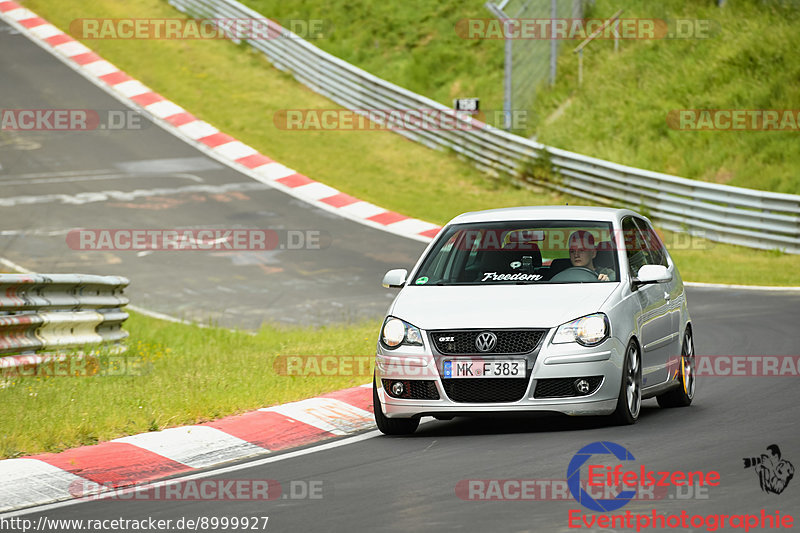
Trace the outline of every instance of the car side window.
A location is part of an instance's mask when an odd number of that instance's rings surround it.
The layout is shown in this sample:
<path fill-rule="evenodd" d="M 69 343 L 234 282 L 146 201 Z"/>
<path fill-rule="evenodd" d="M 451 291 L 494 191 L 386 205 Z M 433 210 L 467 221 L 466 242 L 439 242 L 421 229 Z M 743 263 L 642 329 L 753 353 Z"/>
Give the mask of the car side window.
<path fill-rule="evenodd" d="M 635 218 L 634 221 L 641 233 L 644 242 L 647 248 L 646 252 L 647 258 L 647 264 L 662 265 L 668 268 L 667 254 L 664 246 L 658 235 L 649 223 L 642 219 Z"/>
<path fill-rule="evenodd" d="M 446 269 L 448 271 L 453 260 L 453 256 L 449 253 L 460 237 L 460 233 L 455 233 L 442 247 L 433 262 L 430 268 L 430 272 L 438 279 L 444 278 Z"/>
<path fill-rule="evenodd" d="M 634 222 L 633 217 L 625 217 L 622 222 L 622 227 L 624 238 L 626 252 L 631 276 L 636 276 L 640 268 L 648 262 L 647 251 L 647 246 L 639 229 Z"/>

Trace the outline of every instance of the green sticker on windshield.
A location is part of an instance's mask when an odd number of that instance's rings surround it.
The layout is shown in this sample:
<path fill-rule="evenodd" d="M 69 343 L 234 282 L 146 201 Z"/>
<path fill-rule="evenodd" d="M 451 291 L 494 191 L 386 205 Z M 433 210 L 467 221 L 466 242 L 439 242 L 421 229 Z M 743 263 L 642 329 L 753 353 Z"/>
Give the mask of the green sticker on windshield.
<path fill-rule="evenodd" d="M 428 282 L 429 278 L 424 276 L 419 278 L 418 278 L 415 283 L 418 285 L 420 285 L 424 284 Z"/>

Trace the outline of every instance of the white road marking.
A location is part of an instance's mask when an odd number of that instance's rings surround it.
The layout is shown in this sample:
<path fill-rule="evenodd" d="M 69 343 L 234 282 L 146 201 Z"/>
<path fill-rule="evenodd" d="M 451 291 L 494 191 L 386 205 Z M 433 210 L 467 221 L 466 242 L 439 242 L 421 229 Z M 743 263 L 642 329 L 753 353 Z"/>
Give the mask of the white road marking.
<path fill-rule="evenodd" d="M 38 37 L 42 39 L 46 39 L 54 36 L 62 34 L 63 32 L 53 25 L 48 23 L 31 28 L 30 31 Z"/>
<path fill-rule="evenodd" d="M 137 80 L 131 80 L 114 85 L 113 88 L 125 97 L 132 97 L 151 92 L 151 89 L 146 86 Z"/>
<path fill-rule="evenodd" d="M 125 179 L 135 178 L 140 179 L 151 176 L 131 174 L 100 174 L 100 175 L 65 177 L 41 178 L 31 178 L 20 180 L 0 180 L 0 185 L 23 185 L 35 183 L 66 183 L 71 182 L 94 181 Z M 190 180 L 201 184 L 204 180 L 198 176 L 182 173 L 177 174 L 171 174 L 164 176 L 160 175 L 156 176 L 161 180 L 171 177 Z M 14 178 L 19 176 L 10 176 Z"/>
<path fill-rule="evenodd" d="M 16 21 L 24 20 L 34 18 L 38 16 L 31 11 L 27 9 L 23 8 L 16 8 L 18 9 L 11 10 L 5 13 L 5 15 Z"/>
<path fill-rule="evenodd" d="M 195 322 L 182 319 L 169 315 L 137 306 L 138 305 L 129 304 L 125 307 L 135 312 L 150 317 L 175 323 L 196 326 L 200 328 L 206 328 L 211 326 L 203 323 Z M 2 262 L 3 258 L 0 258 L 0 262 Z"/>
<path fill-rule="evenodd" d="M 214 150 L 222 156 L 234 160 L 256 154 L 259 152 L 251 147 L 239 141 L 234 141 L 215 147 Z"/>
<path fill-rule="evenodd" d="M 186 112 L 185 109 L 170 101 L 162 100 L 148 105 L 143 108 L 158 118 L 163 119 L 167 117 Z"/>
<path fill-rule="evenodd" d="M 418 233 L 439 227 L 435 224 L 416 219 L 405 219 L 400 221 L 390 224 L 391 228 L 396 231 L 403 233 Z"/>
<path fill-rule="evenodd" d="M 359 201 L 352 204 L 342 207 L 341 210 L 357 217 L 368 218 L 386 211 L 385 209 L 371 203 L 364 201 Z"/>
<path fill-rule="evenodd" d="M 195 140 L 215 134 L 220 131 L 206 122 L 198 120 L 196 120 L 180 126 L 177 128 L 185 135 L 191 139 Z"/>
<path fill-rule="evenodd" d="M 74 489 L 79 486 L 83 489 L 90 490 L 96 489 L 97 485 L 78 476 L 39 460 L 26 458 L 0 460 L 0 478 L 4 481 L 0 486 L 0 512 L 22 505 L 28 505 L 51 501 L 55 498 L 62 499 L 70 497 L 70 488 Z"/>
<path fill-rule="evenodd" d="M 331 398 L 311 398 L 274 407 L 258 409 L 260 411 L 278 413 L 288 417 L 337 435 L 343 435 L 371 427 L 374 423 L 373 414 L 369 412 L 342 401 Z"/>
<path fill-rule="evenodd" d="M 83 68 L 92 75 L 98 77 L 113 73 L 120 70 L 115 66 L 109 62 L 104 60 L 100 60 L 94 62 L 83 65 Z"/>
<path fill-rule="evenodd" d="M 30 273 L 31 271 L 7 259 L 0 257 L 0 264 L 18 273 Z"/>
<path fill-rule="evenodd" d="M 129 202 L 138 198 L 170 195 L 195 192 L 213 194 L 219 194 L 234 191 L 246 191 L 265 190 L 270 189 L 263 184 L 250 182 L 219 185 L 193 185 L 181 187 L 149 189 L 140 189 L 129 191 L 110 190 L 72 194 L 54 194 L 21 196 L 5 198 L 0 198 L 0 207 L 12 207 L 20 205 L 28 205 L 58 202 L 62 204 L 79 205 L 115 200 Z"/>
<path fill-rule="evenodd" d="M 272 162 L 258 167 L 253 171 L 259 180 L 265 183 L 279 179 L 296 173 L 296 171 L 276 162 Z"/>
<path fill-rule="evenodd" d="M 70 41 L 53 47 L 54 50 L 67 57 L 71 57 L 82 54 L 87 53 L 92 51 L 89 48 L 77 41 Z"/>
<path fill-rule="evenodd" d="M 319 182 L 315 182 L 303 185 L 294 189 L 298 194 L 310 200 L 318 200 L 339 194 L 339 191 L 331 187 Z"/>
<path fill-rule="evenodd" d="M 776 292 L 791 292 L 800 291 L 800 287 L 796 286 L 768 286 L 746 285 L 724 284 L 719 284 L 696 282 L 684 282 L 684 286 L 705 288 L 728 289 L 739 290 L 737 289 L 748 290 L 773 291 Z"/>
<path fill-rule="evenodd" d="M 225 462 L 270 452 L 266 448 L 260 447 L 212 427 L 192 425 L 166 429 L 161 431 L 144 433 L 116 439 L 112 441 L 130 444 L 147 450 L 193 468 L 204 468 Z"/>
<path fill-rule="evenodd" d="M 152 486 L 165 486 L 186 481 L 217 476 L 286 460 L 361 442 L 382 435 L 376 430 L 312 447 L 239 464 L 180 477 L 174 478 L 145 485 L 140 485 L 128 490 L 146 490 Z M 84 503 L 92 500 L 83 500 L 78 499 L 58 502 L 12 512 L 4 514 L 0 514 L 0 518 L 9 518 L 22 515 L 47 511 L 58 508 Z M 105 497 L 119 496 L 120 492 L 116 491 Z"/>
<path fill-rule="evenodd" d="M 73 176 L 77 176 L 97 174 L 103 174 L 115 171 L 112 169 L 95 169 L 93 170 L 80 170 L 70 171 L 48 172 L 30 173 L 10 175 L 8 176 L 15 178 L 28 178 L 51 177 Z"/>

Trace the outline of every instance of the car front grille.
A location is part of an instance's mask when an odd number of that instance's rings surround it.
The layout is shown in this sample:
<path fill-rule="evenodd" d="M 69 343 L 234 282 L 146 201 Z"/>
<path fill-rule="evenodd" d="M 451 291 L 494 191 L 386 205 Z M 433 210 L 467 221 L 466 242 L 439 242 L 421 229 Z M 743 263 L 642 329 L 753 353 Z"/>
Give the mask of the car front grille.
<path fill-rule="evenodd" d="M 392 393 L 391 388 L 391 384 L 398 380 L 383 379 L 382 381 L 384 390 L 391 396 L 396 398 L 422 400 L 440 400 L 439 393 L 434 381 L 428 380 L 401 380 L 404 386 L 404 392 L 399 397 Z"/>
<path fill-rule="evenodd" d="M 521 378 L 465 378 L 461 379 L 442 379 L 445 392 L 452 401 L 463 403 L 484 403 L 513 402 L 522 399 L 527 389 L 529 380 Z"/>
<path fill-rule="evenodd" d="M 534 394 L 534 398 L 546 398 L 577 397 L 586 396 L 595 392 L 599 387 L 603 380 L 602 376 L 581 377 L 549 379 L 538 379 Z M 575 386 L 575 382 L 580 379 L 585 379 L 589 384 L 589 391 L 582 394 L 578 392 Z"/>
<path fill-rule="evenodd" d="M 538 345 L 547 330 L 526 329 L 522 330 L 508 330 L 498 329 L 496 330 L 468 330 L 432 331 L 430 335 L 436 349 L 441 353 L 446 355 L 457 354 L 463 355 L 472 354 L 524 354 L 532 352 Z M 493 349 L 483 352 L 478 351 L 476 344 L 477 337 L 483 332 L 490 332 L 496 334 L 497 342 Z"/>

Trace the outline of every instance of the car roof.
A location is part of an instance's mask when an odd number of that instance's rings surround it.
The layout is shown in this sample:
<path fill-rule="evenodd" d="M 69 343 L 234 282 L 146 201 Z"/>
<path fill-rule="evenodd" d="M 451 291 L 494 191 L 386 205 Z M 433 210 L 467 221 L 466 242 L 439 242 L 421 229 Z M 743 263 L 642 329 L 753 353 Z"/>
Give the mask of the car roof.
<path fill-rule="evenodd" d="M 636 212 L 626 209 L 588 206 L 530 206 L 503 208 L 464 213 L 451 220 L 448 224 L 457 224 L 479 222 L 511 221 L 522 220 L 571 220 L 612 221 L 621 219 L 624 215 L 632 215 L 644 218 Z"/>

